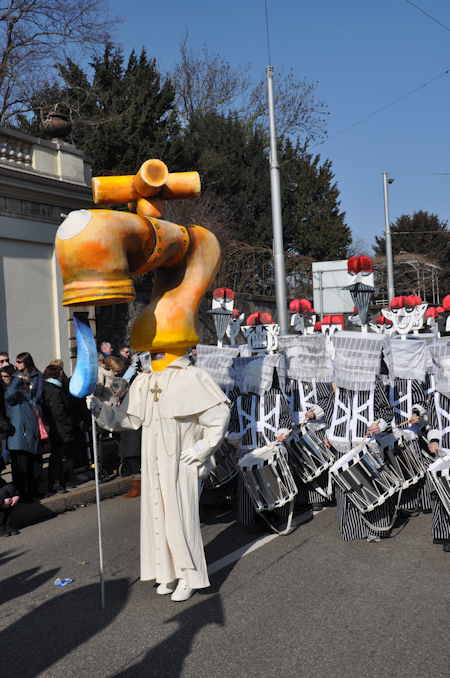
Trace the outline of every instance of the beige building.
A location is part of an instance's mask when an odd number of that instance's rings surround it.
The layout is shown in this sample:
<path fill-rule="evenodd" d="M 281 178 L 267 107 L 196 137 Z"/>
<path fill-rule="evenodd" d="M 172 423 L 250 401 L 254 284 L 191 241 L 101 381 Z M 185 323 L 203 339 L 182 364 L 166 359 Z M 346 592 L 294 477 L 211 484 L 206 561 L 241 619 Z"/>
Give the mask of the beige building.
<path fill-rule="evenodd" d="M 32 354 L 39 369 L 43 369 L 52 358 L 59 357 L 69 366 L 68 312 L 61 307 L 61 282 L 54 255 L 54 239 L 57 228 L 70 210 L 91 207 L 90 178 L 90 167 L 79 150 L 69 144 L 56 140 L 48 141 L 0 127 L 0 350 L 8 350 L 13 360 L 19 352 L 28 351 Z"/>

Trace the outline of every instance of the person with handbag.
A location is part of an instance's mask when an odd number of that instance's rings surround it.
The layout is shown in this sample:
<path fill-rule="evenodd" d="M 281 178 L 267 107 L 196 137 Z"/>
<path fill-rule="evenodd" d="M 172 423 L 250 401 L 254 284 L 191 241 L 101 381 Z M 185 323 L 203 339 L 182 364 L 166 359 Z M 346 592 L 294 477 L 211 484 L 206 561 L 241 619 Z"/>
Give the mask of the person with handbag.
<path fill-rule="evenodd" d="M 43 375 L 44 380 L 42 408 L 44 420 L 49 430 L 50 453 L 48 472 L 48 492 L 53 494 L 55 483 L 58 483 L 61 490 L 66 493 L 66 486 L 73 469 L 73 451 L 76 435 L 71 410 L 71 401 L 64 386 L 63 369 L 60 365 L 50 364 L 46 368 Z"/>
<path fill-rule="evenodd" d="M 38 421 L 32 404 L 29 399 L 29 394 L 24 389 L 22 380 L 14 375 L 14 368 L 10 366 L 0 369 L 0 375 L 3 387 L 6 413 L 12 427 L 6 442 L 10 457 L 13 482 L 22 500 L 26 502 L 33 501 L 38 495 L 41 466 L 40 443 Z"/>
<path fill-rule="evenodd" d="M 22 352 L 17 355 L 15 363 L 16 371 L 16 376 L 22 379 L 28 390 L 29 399 L 33 406 L 40 410 L 43 393 L 43 380 L 42 373 L 38 370 L 30 353 L 26 352 Z"/>
<path fill-rule="evenodd" d="M 8 451 L 6 447 L 6 441 L 9 435 L 11 435 L 14 431 L 8 418 L 6 415 L 4 397 L 4 390 L 2 386 L 0 386 L 0 473 L 10 461 Z"/>

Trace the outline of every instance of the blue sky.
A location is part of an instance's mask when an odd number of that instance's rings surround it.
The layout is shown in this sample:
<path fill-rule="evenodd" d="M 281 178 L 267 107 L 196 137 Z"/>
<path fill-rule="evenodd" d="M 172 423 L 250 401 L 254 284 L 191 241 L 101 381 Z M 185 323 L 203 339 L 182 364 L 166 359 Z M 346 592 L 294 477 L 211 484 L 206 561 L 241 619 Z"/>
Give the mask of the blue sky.
<path fill-rule="evenodd" d="M 331 160 L 341 194 L 342 207 L 355 237 L 370 245 L 383 228 L 382 172 L 386 169 L 395 179 L 390 194 L 391 221 L 402 214 L 424 209 L 450 221 L 450 185 L 449 130 L 450 73 L 358 125 L 354 124 L 450 68 L 450 2 L 446 0 L 414 0 L 415 4 L 447 26 L 446 31 L 404 0 L 268 0 L 273 65 L 284 70 L 292 68 L 298 77 L 318 82 L 317 95 L 329 108 L 328 140 L 315 150 Z M 110 0 L 111 12 L 123 18 L 114 35 L 126 51 L 145 45 L 150 55 L 156 56 L 161 70 L 170 70 L 176 62 L 180 42 L 188 31 L 192 48 L 205 45 L 211 53 L 218 53 L 234 65 L 249 64 L 255 80 L 263 76 L 267 60 L 263 0 L 238 0 L 198 2 L 175 0 L 164 3 L 146 3 L 136 0 Z"/>

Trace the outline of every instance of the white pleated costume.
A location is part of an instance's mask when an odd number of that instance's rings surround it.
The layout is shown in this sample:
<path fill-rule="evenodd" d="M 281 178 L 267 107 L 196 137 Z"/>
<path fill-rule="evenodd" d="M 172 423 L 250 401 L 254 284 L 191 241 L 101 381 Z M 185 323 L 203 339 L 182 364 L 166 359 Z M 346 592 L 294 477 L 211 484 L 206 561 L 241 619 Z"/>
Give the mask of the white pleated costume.
<path fill-rule="evenodd" d="M 99 426 L 111 430 L 126 428 L 138 429 L 142 425 L 141 480 L 141 580 L 155 580 L 159 583 L 167 583 L 180 578 L 185 580 L 190 588 L 197 589 L 209 586 L 209 582 L 200 528 L 198 486 L 198 473 L 200 464 L 187 464 L 180 460 L 181 454 L 191 449 L 203 464 L 221 441 L 228 425 L 229 409 L 226 396 L 205 371 L 192 366 L 187 357 L 177 359 L 162 372 L 147 372 L 139 375 L 132 384 L 129 392 L 119 408 L 103 406 L 98 419 Z"/>

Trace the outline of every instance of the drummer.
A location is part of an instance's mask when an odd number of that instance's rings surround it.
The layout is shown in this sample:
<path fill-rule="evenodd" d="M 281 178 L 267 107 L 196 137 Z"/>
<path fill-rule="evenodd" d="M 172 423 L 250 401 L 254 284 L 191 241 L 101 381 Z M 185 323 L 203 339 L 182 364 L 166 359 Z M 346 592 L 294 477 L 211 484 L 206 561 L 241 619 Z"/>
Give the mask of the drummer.
<path fill-rule="evenodd" d="M 429 350 L 426 340 L 416 333 L 423 325 L 426 306 L 418 296 L 410 295 L 392 298 L 388 308 L 382 310 L 383 315 L 393 323 L 393 333 L 390 337 L 394 379 L 393 385 L 389 387 L 389 398 L 394 414 L 393 429 L 398 438 L 415 436 L 421 441 L 426 428 L 427 392 L 426 382 L 429 365 Z M 430 513 L 432 509 L 429 482 L 424 477 L 422 480 L 402 492 L 400 507 L 406 515 L 411 516 L 419 512 Z"/>
<path fill-rule="evenodd" d="M 364 441 L 367 436 L 377 436 L 388 428 L 393 415 L 380 375 L 382 365 L 388 368 L 391 364 L 389 343 L 384 335 L 349 332 L 339 332 L 333 336 L 335 388 L 325 410 L 325 416 L 331 423 L 327 432 L 327 438 L 332 445 L 338 459 Z M 390 501 L 367 514 L 364 521 L 361 513 L 340 488 L 336 487 L 337 521 L 338 533 L 345 541 L 363 539 L 372 542 L 380 541 L 381 535 L 386 535 L 392 519 L 393 507 Z"/>
<path fill-rule="evenodd" d="M 309 336 L 294 335 L 282 336 L 279 340 L 279 347 L 286 360 L 286 392 L 293 420 L 297 426 L 303 426 L 317 435 L 322 442 L 325 438 L 327 426 L 331 423 L 326 421 L 324 408 L 332 397 L 332 384 L 333 372 L 332 363 L 327 350 L 327 338 L 323 335 L 316 334 Z M 332 493 L 329 489 L 329 474 L 325 472 L 320 477 L 304 486 L 305 501 L 315 512 L 319 511 L 332 501 Z"/>
<path fill-rule="evenodd" d="M 275 442 L 282 442 L 289 434 L 294 425 L 286 399 L 280 387 L 280 372 L 282 368 L 280 356 L 276 354 L 237 359 L 235 365 L 240 393 L 233 404 L 227 439 L 239 449 L 242 455 Z M 245 487 L 242 477 L 239 477 L 237 492 L 237 520 L 246 530 L 256 530 L 259 525 L 258 514 L 252 500 Z M 284 520 L 284 509 L 278 509 L 279 519 Z"/>
<path fill-rule="evenodd" d="M 435 393 L 430 397 L 428 410 L 429 428 L 427 434 L 428 450 L 434 457 L 450 455 L 450 346 L 447 338 L 442 338 L 433 343 L 430 348 L 434 370 Z M 433 544 L 442 544 L 444 552 L 450 553 L 450 517 L 436 491 L 432 491 L 432 498 L 433 507 L 432 516 L 432 528 Z"/>

